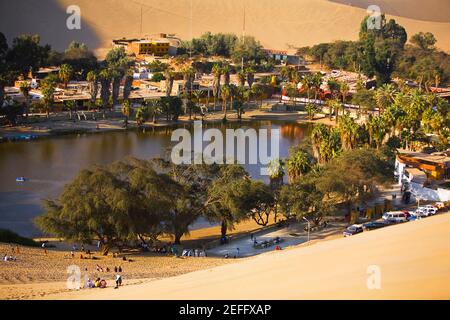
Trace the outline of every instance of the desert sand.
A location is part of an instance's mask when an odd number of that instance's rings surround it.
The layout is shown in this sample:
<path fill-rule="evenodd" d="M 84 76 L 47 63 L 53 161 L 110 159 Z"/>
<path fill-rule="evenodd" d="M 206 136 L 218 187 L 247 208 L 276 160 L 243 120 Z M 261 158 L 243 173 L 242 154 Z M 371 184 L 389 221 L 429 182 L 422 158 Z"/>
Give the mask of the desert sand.
<path fill-rule="evenodd" d="M 118 290 L 108 289 L 95 289 L 51 295 L 44 298 L 53 299 L 319 299 L 450 299 L 450 244 L 447 240 L 450 233 L 450 214 L 446 213 L 417 221 L 363 233 L 349 238 L 342 238 L 299 247 L 288 250 L 272 252 L 230 264 L 156 281 L 122 287 Z M 368 287 L 367 282 L 372 283 L 374 269 L 379 271 L 380 287 Z"/>
<path fill-rule="evenodd" d="M 39 2 L 39 6 L 32 0 L 1 1 L 0 6 L 1 15 L 0 28 L 10 40 L 19 34 L 28 33 L 39 33 L 43 42 L 52 44 L 56 49 L 63 50 L 73 40 L 85 42 L 101 56 L 109 49 L 113 38 L 136 37 L 155 34 L 160 32 L 174 34 L 184 40 L 197 36 L 207 31 L 216 32 L 230 32 L 241 35 L 243 31 L 245 6 L 245 34 L 256 36 L 266 48 L 279 49 L 311 45 L 336 40 L 357 40 L 360 23 L 365 15 L 368 4 L 377 4 L 388 16 L 394 18 L 407 29 L 410 36 L 420 31 L 434 33 L 438 40 L 437 46 L 445 51 L 450 51 L 450 20 L 448 16 L 450 9 L 450 2 L 446 0 L 423 1 L 419 0 L 337 0 L 333 1 L 323 0 L 152 0 L 134 0 L 130 1 L 116 0 L 51 0 Z M 81 30 L 70 30 L 66 27 L 67 9 L 71 5 L 78 5 L 81 10 Z M 192 24 L 191 21 L 191 3 L 192 5 Z M 12 13 L 4 15 L 7 11 Z"/>

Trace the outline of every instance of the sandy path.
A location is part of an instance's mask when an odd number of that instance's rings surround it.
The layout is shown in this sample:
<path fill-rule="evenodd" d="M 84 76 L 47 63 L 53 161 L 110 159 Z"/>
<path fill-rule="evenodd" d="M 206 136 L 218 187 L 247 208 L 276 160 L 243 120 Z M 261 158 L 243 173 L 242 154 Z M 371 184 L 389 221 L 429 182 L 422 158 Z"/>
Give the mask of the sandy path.
<path fill-rule="evenodd" d="M 427 219 L 364 233 L 357 236 L 318 243 L 314 245 L 278 252 L 274 252 L 243 260 L 240 262 L 149 283 L 126 287 L 116 290 L 87 290 L 54 295 L 47 298 L 68 299 L 301 299 L 381 299 L 450 299 L 450 244 L 447 240 L 450 233 L 450 214 L 442 214 Z M 380 271 L 381 289 L 369 290 L 367 286 L 369 266 L 376 266 Z"/>

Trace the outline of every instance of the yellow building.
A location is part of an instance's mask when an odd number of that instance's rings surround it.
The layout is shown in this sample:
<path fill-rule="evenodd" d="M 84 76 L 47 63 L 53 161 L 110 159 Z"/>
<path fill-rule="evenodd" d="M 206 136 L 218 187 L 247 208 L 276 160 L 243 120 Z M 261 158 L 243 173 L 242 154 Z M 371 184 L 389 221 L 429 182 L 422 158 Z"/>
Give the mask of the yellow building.
<path fill-rule="evenodd" d="M 129 45 L 129 50 L 138 56 L 141 55 L 148 55 L 163 56 L 169 54 L 169 50 L 170 44 L 168 40 L 162 39 L 157 40 L 142 40 L 131 42 Z"/>

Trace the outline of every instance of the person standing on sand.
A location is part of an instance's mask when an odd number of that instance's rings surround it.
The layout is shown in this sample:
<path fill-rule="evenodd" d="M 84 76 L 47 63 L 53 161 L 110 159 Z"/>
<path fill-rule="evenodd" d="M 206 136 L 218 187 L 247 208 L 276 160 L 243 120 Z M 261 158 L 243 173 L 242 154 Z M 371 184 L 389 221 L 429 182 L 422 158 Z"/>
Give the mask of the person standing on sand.
<path fill-rule="evenodd" d="M 122 283 L 122 277 L 119 273 L 118 275 L 117 273 L 115 281 L 116 282 L 116 286 L 115 289 L 118 289 L 120 285 L 121 287 Z"/>

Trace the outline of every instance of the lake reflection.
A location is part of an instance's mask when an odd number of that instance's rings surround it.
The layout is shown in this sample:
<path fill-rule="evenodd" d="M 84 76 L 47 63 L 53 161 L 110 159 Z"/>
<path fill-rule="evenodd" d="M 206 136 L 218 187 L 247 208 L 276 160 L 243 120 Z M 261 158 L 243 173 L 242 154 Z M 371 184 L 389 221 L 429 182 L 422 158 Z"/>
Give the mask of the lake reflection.
<path fill-rule="evenodd" d="M 42 199 L 58 197 L 66 183 L 70 182 L 81 169 L 98 164 L 103 165 L 131 156 L 143 159 L 162 157 L 168 154 L 174 143 L 170 141 L 172 128 L 149 129 L 145 132 L 115 132 L 57 137 L 30 142 L 0 143 L 0 228 L 7 228 L 26 236 L 39 236 L 39 231 L 33 226 L 32 218 L 42 213 L 41 203 Z M 256 129 L 265 128 L 269 129 L 274 128 L 280 129 L 280 157 L 286 157 L 291 146 L 296 145 L 308 135 L 311 129 L 311 125 L 285 122 L 259 121 L 223 124 L 204 124 L 203 129 L 218 128 L 223 132 L 228 128 L 252 128 Z M 247 165 L 246 168 L 253 177 L 267 181 L 266 177 L 260 176 L 259 165 Z M 16 183 L 15 179 L 20 176 L 26 177 L 31 180 L 24 183 Z M 205 227 L 205 222 L 199 222 L 198 227 Z M 191 125 L 183 125 L 186 129 L 191 129 Z"/>

